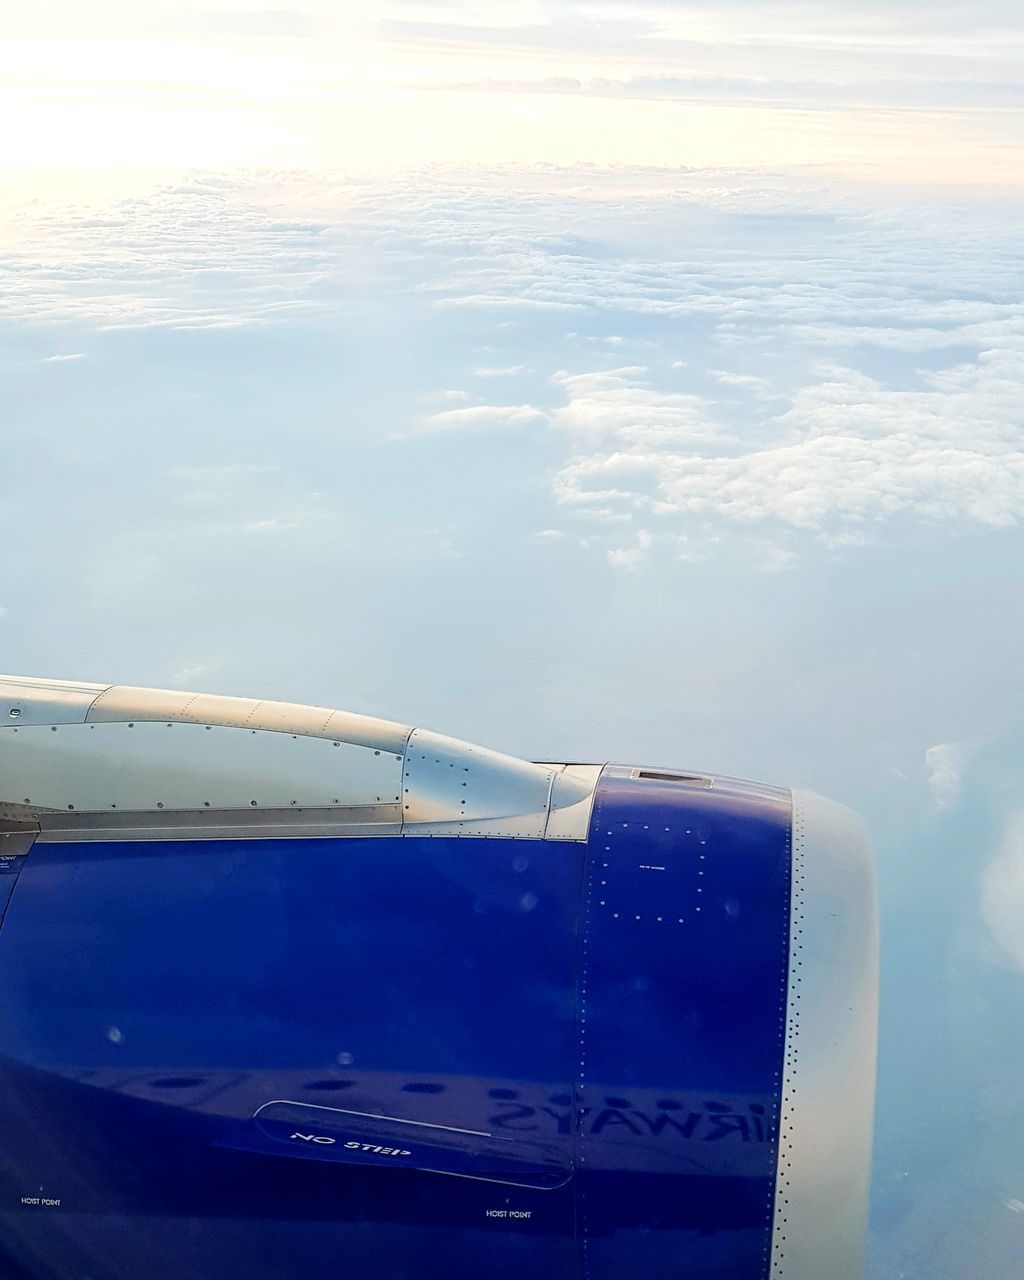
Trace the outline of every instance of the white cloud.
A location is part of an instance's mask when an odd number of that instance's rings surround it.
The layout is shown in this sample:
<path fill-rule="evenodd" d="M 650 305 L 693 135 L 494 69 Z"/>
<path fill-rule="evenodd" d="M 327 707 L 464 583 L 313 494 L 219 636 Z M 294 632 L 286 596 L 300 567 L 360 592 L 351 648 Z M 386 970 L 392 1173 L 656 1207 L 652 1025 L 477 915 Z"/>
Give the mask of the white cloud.
<path fill-rule="evenodd" d="M 80 352 L 70 353 L 56 354 L 43 358 L 42 363 L 60 363 L 80 360 L 84 358 L 85 353 Z"/>
<path fill-rule="evenodd" d="M 243 525 L 243 531 L 247 533 L 264 534 L 287 532 L 298 527 L 300 521 L 296 519 L 284 519 L 277 517 L 253 521 Z"/>
<path fill-rule="evenodd" d="M 708 376 L 716 382 L 724 386 L 733 387 L 749 392 L 752 396 L 770 397 L 774 394 L 778 394 L 773 388 L 769 379 L 765 377 L 739 373 L 723 370 L 708 370 Z M 673 362 L 673 367 L 679 367 L 682 362 Z"/>
<path fill-rule="evenodd" d="M 753 539 L 746 542 L 741 549 L 750 567 L 758 571 L 768 573 L 778 573 L 795 568 L 799 560 L 799 556 L 793 549 L 765 539 Z"/>
<path fill-rule="evenodd" d="M 554 375 L 553 382 L 565 392 L 566 404 L 552 413 L 553 425 L 564 430 L 575 444 L 600 444 L 625 450 L 667 450 L 693 447 L 711 442 L 721 443 L 725 433 L 708 419 L 708 406 L 699 395 L 654 390 L 645 380 L 648 370 L 642 367 L 623 367 L 599 372 L 574 374 L 562 371 Z"/>
<path fill-rule="evenodd" d="M 981 905 L 983 916 L 995 940 L 1018 968 L 1024 970 L 1024 812 L 1018 812 L 1007 824 L 998 854 L 983 873 L 981 885 Z"/>
<path fill-rule="evenodd" d="M 639 529 L 632 543 L 628 545 L 609 549 L 607 553 L 608 562 L 616 568 L 634 572 L 643 567 L 648 561 L 654 541 L 651 535 L 645 529 Z"/>
<path fill-rule="evenodd" d="M 478 378 L 489 378 L 512 377 L 517 375 L 525 371 L 526 366 L 521 364 L 500 367 L 485 367 L 474 369 L 474 376 Z"/>
<path fill-rule="evenodd" d="M 960 792 L 962 771 L 965 761 L 965 754 L 961 744 L 954 742 L 946 742 L 933 745 L 926 750 L 925 760 L 929 775 L 928 780 L 929 790 L 936 805 L 941 811 L 950 808 L 956 801 Z"/>
<path fill-rule="evenodd" d="M 444 431 L 520 425 L 544 420 L 545 415 L 541 410 L 529 405 L 474 405 L 440 412 L 423 417 L 420 422 L 429 430 Z"/>
<path fill-rule="evenodd" d="M 864 530 L 905 514 L 924 521 L 996 527 L 1018 523 L 1024 516 L 1024 431 L 1019 410 L 1024 377 L 1024 342 L 981 353 L 976 361 L 921 376 L 924 390 L 893 389 L 852 368 L 821 366 L 816 380 L 791 393 L 788 409 L 759 425 L 760 444 L 743 446 L 714 418 L 721 408 L 699 396 L 654 392 L 635 368 L 600 374 L 554 375 L 568 397 L 565 406 L 552 412 L 552 421 L 570 432 L 574 449 L 557 478 L 558 499 L 577 508 L 613 501 L 689 524 L 707 521 L 739 531 L 765 525 L 804 531 L 835 548 L 862 540 Z"/>
<path fill-rule="evenodd" d="M 774 518 L 802 528 L 820 529 L 833 519 L 858 521 L 884 519 L 906 510 L 932 520 L 961 520 L 991 526 L 1014 524 L 1024 515 L 1024 447 L 1019 398 L 1024 379 L 1024 348 L 983 354 L 977 362 L 927 377 L 926 391 L 893 390 L 854 370 L 839 368 L 823 370 L 821 381 L 797 391 L 790 408 L 774 421 L 779 436 L 766 447 L 704 465 L 682 458 L 663 484 L 665 495 L 682 509 L 708 509 L 738 520 Z"/>

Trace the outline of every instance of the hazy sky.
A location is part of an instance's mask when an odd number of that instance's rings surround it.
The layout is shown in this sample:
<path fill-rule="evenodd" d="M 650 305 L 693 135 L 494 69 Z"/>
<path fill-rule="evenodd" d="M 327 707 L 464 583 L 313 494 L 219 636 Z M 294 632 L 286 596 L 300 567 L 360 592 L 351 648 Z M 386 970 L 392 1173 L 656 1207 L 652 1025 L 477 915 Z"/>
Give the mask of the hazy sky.
<path fill-rule="evenodd" d="M 1024 1243 L 1024 734 L 1022 730 L 1024 509 L 1024 16 L 1016 3 L 522 3 L 322 4 L 277 11 L 182 3 L 0 6 L 0 671 L 316 700 L 424 725 L 536 757 L 609 758 L 702 768 L 814 787 L 863 810 L 877 836 L 885 976 L 871 1280 L 1017 1280 Z"/>
<path fill-rule="evenodd" d="M 707 3 L 542 0 L 388 3 L 321 2 L 295 9 L 259 10 L 244 2 L 154 4 L 141 0 L 15 4 L 5 1 L 0 63 L 4 120 L 0 159 L 6 165 L 360 166 L 376 170 L 434 161 L 727 165 L 784 164 L 878 178 L 1015 186 L 1021 170 L 1024 32 L 1016 0 L 862 3 L 834 0 L 794 3 L 730 0 Z"/>

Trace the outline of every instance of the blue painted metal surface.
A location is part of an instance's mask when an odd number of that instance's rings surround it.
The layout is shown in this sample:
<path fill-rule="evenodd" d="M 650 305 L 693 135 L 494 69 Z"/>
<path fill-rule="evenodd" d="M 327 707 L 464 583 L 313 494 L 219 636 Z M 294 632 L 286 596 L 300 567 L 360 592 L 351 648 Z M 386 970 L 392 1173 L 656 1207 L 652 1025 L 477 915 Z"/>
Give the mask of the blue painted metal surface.
<path fill-rule="evenodd" d="M 768 1276 L 784 1042 L 788 956 L 791 805 L 788 793 L 724 782 L 712 788 L 631 776 L 631 770 L 607 769 L 597 799 L 588 850 L 581 948 L 581 1014 L 576 1079 L 582 1110 L 578 1189 L 583 1277 L 610 1280 L 633 1268 L 646 1277 L 751 1278 Z"/>
<path fill-rule="evenodd" d="M 5 855 L 0 852 L 0 926 L 2 926 L 3 919 L 18 875 L 21 869 L 23 860 L 22 856 Z"/>
<path fill-rule="evenodd" d="M 603 776 L 588 844 L 512 840 L 373 838 L 36 845 L 24 863 L 0 937 L 0 1274 L 37 1280 L 163 1280 L 331 1275 L 439 1280 L 604 1278 L 641 1266 L 649 1278 L 764 1277 L 774 1173 L 788 923 L 788 794 L 741 786 L 700 787 L 634 778 L 613 768 Z"/>

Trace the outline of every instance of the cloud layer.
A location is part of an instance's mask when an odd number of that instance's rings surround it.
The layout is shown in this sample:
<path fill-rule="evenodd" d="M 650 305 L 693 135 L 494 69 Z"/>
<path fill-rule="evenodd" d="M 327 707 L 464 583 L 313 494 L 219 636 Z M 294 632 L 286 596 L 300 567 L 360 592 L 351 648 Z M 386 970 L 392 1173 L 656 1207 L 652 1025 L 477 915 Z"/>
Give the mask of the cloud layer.
<path fill-rule="evenodd" d="M 733 550 L 768 567 L 787 567 L 811 544 L 838 552 L 913 526 L 951 531 L 1011 527 L 1024 514 L 1024 320 L 1019 305 L 1022 277 L 1013 208 L 969 206 L 882 205 L 778 175 L 640 170 L 625 174 L 582 169 L 431 173 L 382 184 L 303 174 L 205 177 L 92 210 L 16 205 L 0 267 L 0 315 L 55 335 L 36 360 L 56 380 L 89 369 L 88 345 L 73 334 L 262 330 L 377 334 L 375 358 L 403 367 L 392 317 L 452 337 L 434 377 L 417 368 L 406 403 L 389 411 L 391 434 L 482 436 L 527 430 L 547 435 L 538 481 L 549 496 L 541 526 L 575 533 L 617 566 L 637 568 L 660 555 L 691 562 Z"/>

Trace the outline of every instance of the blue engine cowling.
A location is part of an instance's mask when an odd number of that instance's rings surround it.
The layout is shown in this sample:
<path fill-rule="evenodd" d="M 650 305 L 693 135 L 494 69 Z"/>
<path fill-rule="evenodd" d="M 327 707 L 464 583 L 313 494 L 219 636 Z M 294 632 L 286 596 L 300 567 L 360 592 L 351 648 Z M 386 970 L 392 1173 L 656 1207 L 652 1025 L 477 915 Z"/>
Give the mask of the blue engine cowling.
<path fill-rule="evenodd" d="M 0 745 L 0 910 L 0 1272 L 34 1280 L 345 1276 L 444 1279 L 612 1280 L 637 1269 L 649 1280 L 850 1280 L 860 1273 L 870 1147 L 876 1011 L 876 939 L 870 853 L 850 812 L 814 796 L 729 780 L 638 768 L 528 765 L 431 735 L 334 724 L 300 771 L 307 782 L 323 766 L 331 792 L 366 766 L 374 793 L 267 807 L 256 794 L 244 810 L 222 798 L 272 773 L 252 739 L 274 733 L 273 752 L 312 736 L 209 705 L 191 721 L 131 690 L 126 719 L 99 718 L 93 690 L 55 711 L 54 683 L 12 682 Z M 223 792 L 208 763 L 189 806 L 188 763 L 208 748 L 224 773 Z M 330 774 L 348 745 L 377 755 Z M 394 795 L 380 782 L 390 753 Z"/>

